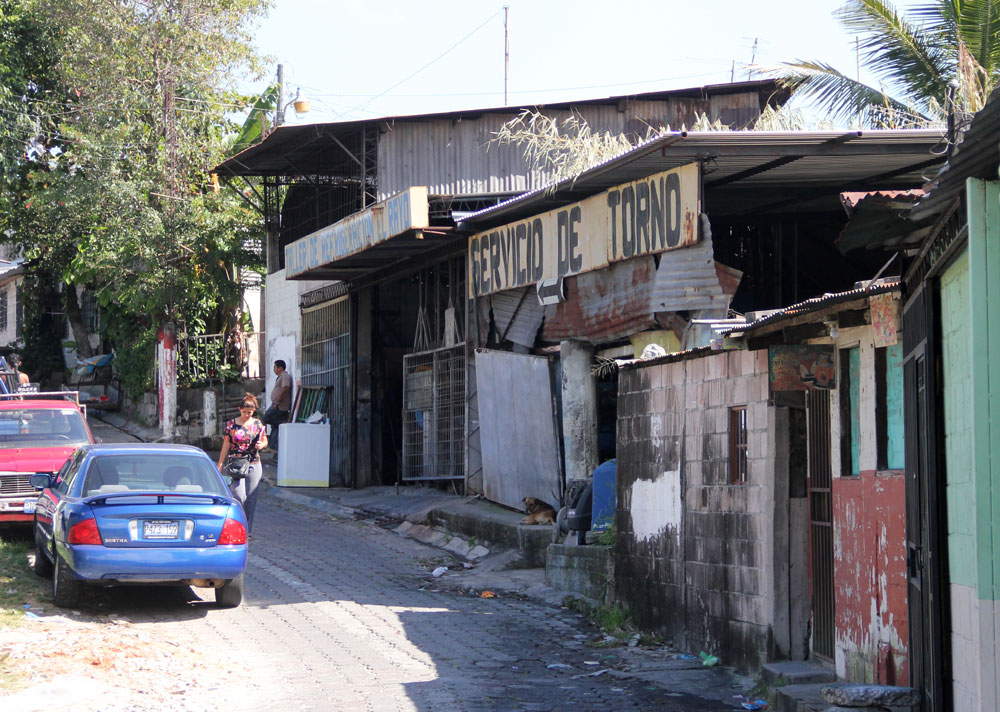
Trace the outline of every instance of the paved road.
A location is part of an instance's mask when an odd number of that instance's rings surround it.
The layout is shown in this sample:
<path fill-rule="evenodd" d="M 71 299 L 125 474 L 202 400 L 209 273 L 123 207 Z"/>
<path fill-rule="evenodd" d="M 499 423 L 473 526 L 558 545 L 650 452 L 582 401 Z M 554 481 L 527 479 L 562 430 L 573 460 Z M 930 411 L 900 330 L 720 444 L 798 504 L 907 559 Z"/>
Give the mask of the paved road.
<path fill-rule="evenodd" d="M 482 598 L 474 594 L 434 590 L 438 583 L 427 572 L 444 553 L 376 526 L 374 522 L 342 519 L 265 496 L 258 507 L 243 607 L 230 611 L 213 608 L 213 592 L 195 589 L 126 589 L 98 594 L 86 603 L 91 612 L 124 616 L 134 625 L 179 642 L 190 641 L 219 660 L 220 686 L 236 686 L 245 695 L 239 706 L 246 710 L 418 710 L 423 711 L 538 710 L 628 710 L 705 711 L 735 708 L 677 692 L 670 693 L 638 678 L 623 678 L 610 673 L 586 676 L 617 665 L 622 650 L 586 646 L 596 631 L 575 612 L 513 597 Z M 197 690 L 191 689 L 183 709 L 199 709 Z M 117 710 L 147 709 L 135 699 Z M 108 442 L 113 433 L 99 433 Z"/>

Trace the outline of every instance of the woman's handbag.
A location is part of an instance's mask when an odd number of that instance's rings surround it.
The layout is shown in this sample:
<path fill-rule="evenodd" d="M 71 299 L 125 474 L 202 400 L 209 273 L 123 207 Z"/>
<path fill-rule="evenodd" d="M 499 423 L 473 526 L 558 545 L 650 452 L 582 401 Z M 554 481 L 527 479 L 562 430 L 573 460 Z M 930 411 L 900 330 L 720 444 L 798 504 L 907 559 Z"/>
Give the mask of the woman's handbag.
<path fill-rule="evenodd" d="M 247 457 L 229 457 L 226 463 L 226 473 L 234 482 L 249 476 L 252 459 Z M 264 431 L 261 424 L 261 430 L 252 440 L 249 447 L 250 452 L 256 452 L 255 448 L 260 436 Z"/>
<path fill-rule="evenodd" d="M 234 481 L 247 477 L 250 470 L 251 462 L 249 458 L 231 458 L 227 461 L 226 468 L 226 472 Z"/>

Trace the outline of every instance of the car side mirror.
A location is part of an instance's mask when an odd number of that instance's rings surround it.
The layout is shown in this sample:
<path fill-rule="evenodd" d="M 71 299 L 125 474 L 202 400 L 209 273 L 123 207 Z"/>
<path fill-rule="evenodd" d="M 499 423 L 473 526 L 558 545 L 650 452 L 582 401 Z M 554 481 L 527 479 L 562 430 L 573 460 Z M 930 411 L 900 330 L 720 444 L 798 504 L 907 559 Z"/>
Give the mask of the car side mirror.
<path fill-rule="evenodd" d="M 37 490 L 41 490 L 51 486 L 52 478 L 49 474 L 41 473 L 37 473 L 30 476 L 29 481 L 30 485 Z"/>
<path fill-rule="evenodd" d="M 94 443 L 97 444 L 103 443 L 103 439 L 99 437 L 94 437 Z"/>

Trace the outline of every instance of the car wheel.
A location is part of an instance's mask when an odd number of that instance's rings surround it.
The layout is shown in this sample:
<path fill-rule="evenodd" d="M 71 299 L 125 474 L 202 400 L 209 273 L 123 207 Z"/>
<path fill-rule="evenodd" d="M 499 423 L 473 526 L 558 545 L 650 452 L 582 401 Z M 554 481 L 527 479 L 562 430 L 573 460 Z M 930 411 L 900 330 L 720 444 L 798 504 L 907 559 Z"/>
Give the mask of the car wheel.
<path fill-rule="evenodd" d="M 39 541 L 36 532 L 35 541 L 35 556 L 33 568 L 34 572 L 39 576 L 45 578 L 49 578 L 53 576 L 53 565 L 44 548 Z"/>
<path fill-rule="evenodd" d="M 66 565 L 57 553 L 54 564 L 54 573 L 52 579 L 52 597 L 55 605 L 65 608 L 76 608 L 79 603 L 82 587 L 82 583 L 77 579 L 72 578 L 67 569 Z"/>
<path fill-rule="evenodd" d="M 239 577 L 228 580 L 220 587 L 216 589 L 216 601 L 219 606 L 225 608 L 232 608 L 240 605 L 243 597 L 243 577 L 242 573 Z"/>

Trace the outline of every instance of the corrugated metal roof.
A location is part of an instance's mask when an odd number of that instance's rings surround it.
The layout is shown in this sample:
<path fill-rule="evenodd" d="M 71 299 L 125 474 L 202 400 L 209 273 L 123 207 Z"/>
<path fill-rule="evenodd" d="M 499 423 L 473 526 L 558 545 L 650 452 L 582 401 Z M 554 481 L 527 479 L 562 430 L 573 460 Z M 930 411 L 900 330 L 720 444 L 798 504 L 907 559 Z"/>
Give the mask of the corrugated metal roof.
<path fill-rule="evenodd" d="M 530 348 L 534 346 L 539 329 L 542 325 L 545 313 L 544 307 L 539 303 L 535 289 L 531 286 L 492 294 L 489 298 L 492 306 L 494 320 L 498 331 L 502 338 Z"/>
<path fill-rule="evenodd" d="M 735 327 L 723 333 L 727 335 L 746 334 L 762 328 L 766 326 L 770 326 L 790 318 L 856 299 L 899 290 L 901 283 L 896 280 L 884 282 L 866 287 L 835 293 L 828 293 L 773 312 L 763 317 L 739 327 Z"/>
<path fill-rule="evenodd" d="M 459 122 L 481 118 L 484 114 L 515 115 L 526 109 L 545 109 L 557 112 L 608 106 L 623 114 L 627 109 L 638 118 L 643 118 L 652 104 L 687 99 L 701 99 L 698 109 L 711 115 L 725 103 L 724 96 L 751 92 L 758 96 L 757 113 L 766 102 L 780 106 L 788 99 L 788 92 L 779 88 L 775 79 L 766 79 L 654 92 L 540 104 L 486 108 L 425 114 L 388 116 L 355 121 L 280 126 L 259 143 L 222 162 L 212 171 L 225 175 L 269 175 L 324 174 L 323 166 L 327 159 L 317 151 L 317 138 L 331 144 L 329 136 L 350 135 L 365 127 L 383 127 L 391 129 L 394 124 L 440 120 Z M 679 127 L 679 120 L 667 118 L 672 126 Z M 407 183 L 403 188 L 424 183 Z"/>
<path fill-rule="evenodd" d="M 943 131 L 922 129 L 918 130 L 883 130 L 844 132 L 669 132 L 589 169 L 576 177 L 543 187 L 468 216 L 461 222 L 461 229 L 476 232 L 560 207 L 619 185 L 692 162 L 702 162 L 705 191 L 739 188 L 754 189 L 764 204 L 775 201 L 775 194 L 767 194 L 766 188 L 828 190 L 838 195 L 846 190 L 878 190 L 917 187 L 925 183 L 925 175 L 945 159 L 931 150 L 941 142 Z"/>
<path fill-rule="evenodd" d="M 863 201 L 869 200 L 869 202 L 875 201 L 885 204 L 889 204 L 896 198 L 900 198 L 901 207 L 907 208 L 926 193 L 922 188 L 905 190 L 876 191 L 844 192 L 840 194 L 841 201 L 850 216 L 853 208 Z"/>
<path fill-rule="evenodd" d="M 656 323 L 651 308 L 651 300 L 656 273 L 656 266 L 653 257 L 644 257 L 621 262 L 613 263 L 607 268 L 570 277 L 565 280 L 567 302 L 547 307 L 542 334 L 543 341 L 554 342 L 569 339 L 585 339 L 595 344 L 611 342 L 654 327 Z"/>
<path fill-rule="evenodd" d="M 1000 90 L 994 90 L 986 104 L 975 116 L 969 129 L 965 132 L 961 143 L 957 145 L 947 162 L 926 187 L 928 195 L 913 208 L 911 216 L 919 220 L 940 212 L 964 191 L 966 178 L 975 178 L 996 180 L 1000 157 Z"/>
<path fill-rule="evenodd" d="M 916 189 L 911 191 L 890 191 L 867 193 L 845 193 L 840 196 L 850 216 L 849 221 L 834 242 L 843 255 L 860 248 L 872 249 L 896 250 L 918 245 L 930 231 L 933 221 L 916 222 L 908 219 L 909 209 L 923 196 L 923 190 Z"/>

